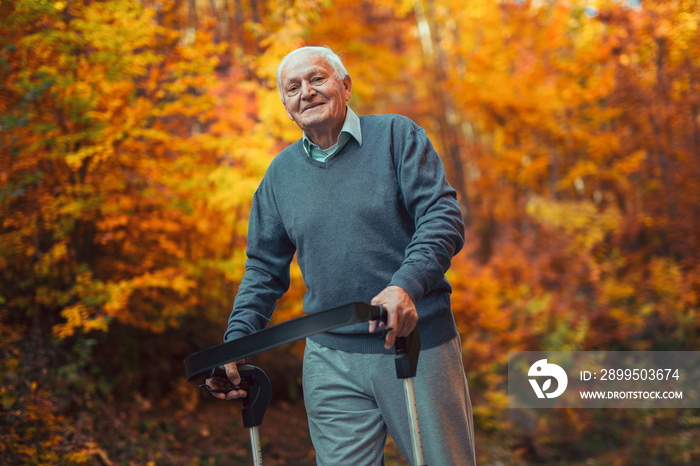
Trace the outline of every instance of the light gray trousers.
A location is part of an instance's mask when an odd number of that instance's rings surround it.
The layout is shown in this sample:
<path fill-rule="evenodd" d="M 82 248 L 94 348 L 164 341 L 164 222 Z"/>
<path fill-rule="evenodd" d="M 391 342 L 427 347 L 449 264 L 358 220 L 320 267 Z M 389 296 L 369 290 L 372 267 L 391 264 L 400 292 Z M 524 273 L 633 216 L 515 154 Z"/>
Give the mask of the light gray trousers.
<path fill-rule="evenodd" d="M 396 377 L 394 354 L 364 354 L 339 351 L 324 347 L 307 339 L 303 365 L 303 388 L 311 438 L 316 452 L 317 464 L 331 466 L 375 466 L 384 464 L 384 451 L 388 429 L 404 457 L 414 466 L 408 418 L 402 380 Z M 460 339 L 456 338 L 438 347 L 421 351 L 416 376 L 413 380 L 425 464 L 432 466 L 467 466 L 476 464 L 475 456 L 472 411 L 467 382 L 462 365 Z"/>

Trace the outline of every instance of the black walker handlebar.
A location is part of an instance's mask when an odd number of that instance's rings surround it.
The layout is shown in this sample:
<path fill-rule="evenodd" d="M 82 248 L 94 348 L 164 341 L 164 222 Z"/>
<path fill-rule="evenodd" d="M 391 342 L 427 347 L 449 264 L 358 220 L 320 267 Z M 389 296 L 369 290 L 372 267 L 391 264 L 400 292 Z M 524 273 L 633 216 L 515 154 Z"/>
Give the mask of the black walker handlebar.
<path fill-rule="evenodd" d="M 261 330 L 244 336 L 232 341 L 216 345 L 188 356 L 184 361 L 187 380 L 194 381 L 211 374 L 218 366 L 233 362 L 318 333 L 328 331 L 354 323 L 380 319 L 386 323 L 386 313 L 382 306 L 374 306 L 364 303 L 352 303 L 296 318 Z"/>
<path fill-rule="evenodd" d="M 222 365 L 237 361 L 299 339 L 354 323 L 378 320 L 386 324 L 388 315 L 382 306 L 374 306 L 364 303 L 352 303 L 346 305 L 304 316 L 263 329 L 235 340 L 211 347 L 188 356 L 184 361 L 187 381 L 194 381 L 203 377 L 218 377 L 224 381 L 228 381 Z M 244 426 L 250 429 L 255 465 L 262 464 L 262 457 L 257 429 L 262 423 L 265 412 L 271 399 L 271 386 L 267 375 L 258 367 L 245 364 L 237 367 L 242 381 L 239 388 L 247 391 L 247 396 L 243 398 L 242 418 Z M 413 438 L 414 458 L 415 463 L 423 464 L 422 451 L 413 391 L 412 378 L 416 375 L 417 365 L 421 343 L 417 326 L 409 336 L 395 338 L 395 362 L 397 378 L 404 379 L 408 411 L 411 418 L 411 434 Z M 199 387 L 219 392 L 228 391 L 234 388 L 213 389 L 204 384 Z M 382 328 L 382 340 L 390 329 Z"/>

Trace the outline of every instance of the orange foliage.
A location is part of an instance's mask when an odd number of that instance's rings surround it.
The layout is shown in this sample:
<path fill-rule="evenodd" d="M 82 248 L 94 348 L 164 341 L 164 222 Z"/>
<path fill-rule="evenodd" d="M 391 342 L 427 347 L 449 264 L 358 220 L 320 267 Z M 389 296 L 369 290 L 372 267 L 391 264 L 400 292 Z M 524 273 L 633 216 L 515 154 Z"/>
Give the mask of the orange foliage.
<path fill-rule="evenodd" d="M 0 5 L 0 327 L 2 338 L 2 409 L 12 418 L 6 439 L 14 455 L 59 461 L 19 431 L 39 415 L 49 419 L 44 433 L 54 445 L 67 439 L 49 390 L 34 388 L 38 373 L 21 373 L 16 343 L 30 333 L 44 347 L 67 349 L 87 335 L 96 342 L 115 338 L 115 324 L 155 335 L 173 331 L 195 349 L 223 329 L 243 268 L 248 209 L 253 192 L 274 154 L 301 135 L 281 106 L 274 75 L 279 60 L 298 45 L 328 45 L 343 57 L 354 81 L 351 105 L 361 114 L 394 112 L 408 115 L 426 128 L 441 154 L 461 201 L 468 228 L 468 246 L 454 261 L 449 277 L 479 429 L 505 432 L 511 427 L 505 417 L 507 351 L 520 350 L 654 349 L 693 350 L 700 344 L 700 228 L 697 201 L 700 196 L 700 12 L 695 1 L 632 2 L 607 0 L 558 2 L 466 0 L 352 2 L 316 0 L 238 2 L 117 0 L 56 2 L 13 0 Z M 275 322 L 300 315 L 305 284 L 294 266 L 291 290 L 278 306 Z M 590 425 L 582 413 L 568 413 L 560 422 L 574 438 Z M 86 440 L 66 454 L 100 455 L 100 449 Z M 554 423 L 536 427 L 555 443 Z"/>

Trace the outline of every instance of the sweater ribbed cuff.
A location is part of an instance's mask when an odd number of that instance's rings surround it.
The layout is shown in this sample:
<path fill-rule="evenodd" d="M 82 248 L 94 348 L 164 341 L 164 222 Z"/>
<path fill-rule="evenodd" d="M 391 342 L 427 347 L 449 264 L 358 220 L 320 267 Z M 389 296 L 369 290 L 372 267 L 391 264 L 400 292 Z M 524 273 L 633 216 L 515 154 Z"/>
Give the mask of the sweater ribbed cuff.
<path fill-rule="evenodd" d="M 415 304 L 422 298 L 426 291 L 424 285 L 426 280 L 424 276 L 420 271 L 404 266 L 403 266 L 394 274 L 389 284 L 390 285 L 398 286 L 406 291 Z"/>

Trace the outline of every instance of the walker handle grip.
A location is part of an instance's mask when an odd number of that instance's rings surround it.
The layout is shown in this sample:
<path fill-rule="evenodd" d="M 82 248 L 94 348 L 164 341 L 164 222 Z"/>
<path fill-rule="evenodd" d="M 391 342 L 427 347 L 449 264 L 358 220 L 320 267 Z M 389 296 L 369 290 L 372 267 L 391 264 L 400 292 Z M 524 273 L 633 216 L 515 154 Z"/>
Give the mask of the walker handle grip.
<path fill-rule="evenodd" d="M 258 367 L 246 364 L 241 364 L 237 368 L 241 381 L 238 387 L 230 387 L 223 389 L 212 389 L 207 385 L 202 384 L 198 388 L 205 388 L 211 392 L 227 392 L 234 388 L 244 389 L 247 393 L 246 397 L 242 398 L 243 405 L 242 412 L 243 423 L 246 428 L 256 427 L 261 425 L 263 421 L 264 415 L 271 399 L 271 384 L 268 377 L 263 370 Z M 216 377 L 228 380 L 225 370 L 222 366 L 218 366 L 211 370 L 209 377 Z"/>
<path fill-rule="evenodd" d="M 421 345 L 419 332 L 417 327 L 406 337 L 398 337 L 395 341 L 395 364 L 397 377 L 402 379 L 415 377 L 417 370 L 417 366 Z"/>

